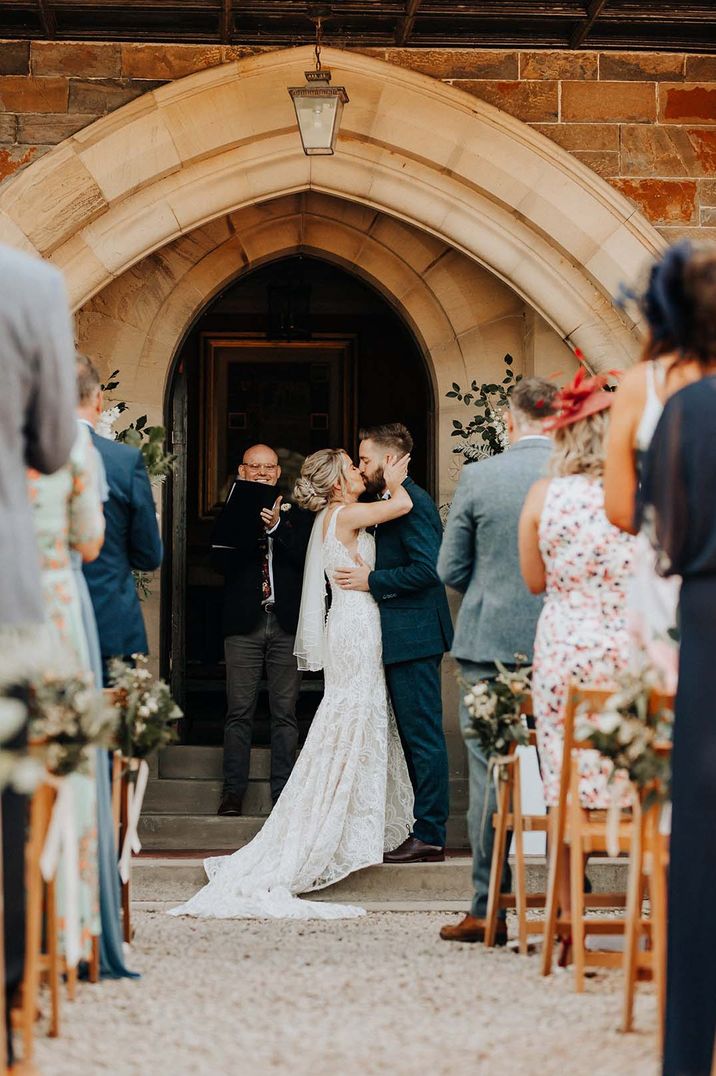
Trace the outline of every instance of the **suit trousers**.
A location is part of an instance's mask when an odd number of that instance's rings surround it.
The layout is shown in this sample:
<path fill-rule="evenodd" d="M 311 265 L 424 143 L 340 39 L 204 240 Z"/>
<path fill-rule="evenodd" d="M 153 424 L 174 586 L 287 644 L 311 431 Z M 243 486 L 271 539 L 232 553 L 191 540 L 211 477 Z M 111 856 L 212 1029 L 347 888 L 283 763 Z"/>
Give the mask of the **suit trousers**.
<path fill-rule="evenodd" d="M 413 833 L 416 838 L 427 843 L 444 847 L 446 842 L 446 825 L 449 812 L 449 779 L 447 750 L 442 723 L 442 705 L 440 675 L 442 654 L 412 661 L 386 665 L 386 678 L 415 796 Z"/>
<path fill-rule="evenodd" d="M 272 800 L 275 804 L 295 764 L 298 738 L 296 707 L 301 679 L 293 649 L 295 636 L 282 630 L 273 609 L 262 609 L 257 626 L 249 633 L 225 637 L 225 652 L 227 687 L 227 715 L 224 734 L 224 791 L 233 793 L 242 798 L 248 787 L 252 731 L 262 673 L 265 665 L 268 685 L 271 735 L 271 763 L 270 784 Z"/>
<path fill-rule="evenodd" d="M 472 878 L 473 890 L 471 914 L 482 919 L 486 914 L 494 836 L 492 818 L 497 809 L 497 802 L 495 786 L 489 775 L 489 764 L 476 739 L 465 737 L 465 732 L 471 727 L 470 716 L 464 703 L 461 691 L 460 714 L 460 724 L 467 749 L 469 777 L 469 801 L 467 815 L 467 825 L 473 860 Z M 483 679 L 493 679 L 496 672 L 494 664 L 459 661 L 462 678 L 471 684 Z M 505 865 L 501 882 L 501 892 L 509 892 L 511 885 L 511 875 L 506 856 Z M 498 915 L 504 919 L 506 914 L 503 908 Z"/>

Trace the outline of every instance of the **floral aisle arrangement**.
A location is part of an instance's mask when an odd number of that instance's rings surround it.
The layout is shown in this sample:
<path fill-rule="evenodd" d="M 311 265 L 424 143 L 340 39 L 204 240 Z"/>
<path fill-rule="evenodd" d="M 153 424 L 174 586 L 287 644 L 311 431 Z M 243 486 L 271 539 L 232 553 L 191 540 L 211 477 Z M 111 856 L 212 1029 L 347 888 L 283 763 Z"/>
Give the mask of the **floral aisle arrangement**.
<path fill-rule="evenodd" d="M 464 702 L 471 719 L 471 727 L 465 731 L 465 737 L 477 739 L 486 758 L 490 759 L 505 754 L 513 743 L 519 746 L 529 744 L 529 735 L 523 714 L 523 705 L 529 696 L 531 688 L 530 683 L 531 668 L 521 665 L 527 659 L 522 655 L 515 655 L 518 663 L 514 669 L 507 669 L 500 661 L 495 662 L 498 671 L 495 679 L 479 681 L 472 685 L 461 679 L 461 686 L 465 688 Z"/>
<path fill-rule="evenodd" d="M 655 692 L 663 691 L 661 679 L 655 668 L 647 667 L 637 673 L 625 672 L 620 679 L 617 691 L 610 697 L 601 713 L 579 716 L 575 728 L 575 740 L 588 741 L 605 757 L 612 761 L 614 768 L 610 780 L 617 781 L 619 773 L 626 774 L 643 795 L 646 809 L 657 802 L 664 803 L 670 801 L 671 767 L 670 752 L 664 748 L 672 740 L 673 710 L 663 707 L 654 712 L 649 703 Z"/>
<path fill-rule="evenodd" d="M 128 761 L 122 771 L 123 786 L 126 797 L 123 837 L 119 863 L 120 876 L 124 884 L 129 881 L 132 852 L 138 854 L 141 850 L 138 826 L 149 774 L 146 757 L 177 740 L 176 722 L 184 715 L 173 699 L 168 686 L 163 680 L 154 678 L 147 667 L 147 656 L 135 653 L 132 665 L 119 659 L 113 659 L 109 666 L 109 677 L 114 708 L 118 718 L 116 746 Z"/>
<path fill-rule="evenodd" d="M 28 794 L 32 793 L 42 777 L 43 769 L 39 761 L 30 755 L 27 748 L 23 731 L 28 717 L 27 705 L 19 699 L 2 695 L 0 699 L 0 792 L 9 787 L 19 794 Z"/>
<path fill-rule="evenodd" d="M 168 685 L 163 680 L 154 678 L 147 667 L 148 660 L 145 655 L 136 654 L 132 656 L 136 664 L 131 665 L 119 659 L 113 659 L 109 665 L 109 677 L 113 698 L 113 705 L 118 721 L 116 744 L 126 758 L 144 759 L 156 751 L 176 741 L 176 722 L 184 715 L 172 698 Z"/>
<path fill-rule="evenodd" d="M 92 674 L 63 676 L 47 674 L 28 681 L 18 689 L 26 702 L 29 719 L 29 736 L 39 744 L 47 770 L 56 777 L 62 777 L 74 772 L 89 772 L 90 748 L 112 746 L 116 735 L 117 718 L 101 692 L 95 689 Z"/>

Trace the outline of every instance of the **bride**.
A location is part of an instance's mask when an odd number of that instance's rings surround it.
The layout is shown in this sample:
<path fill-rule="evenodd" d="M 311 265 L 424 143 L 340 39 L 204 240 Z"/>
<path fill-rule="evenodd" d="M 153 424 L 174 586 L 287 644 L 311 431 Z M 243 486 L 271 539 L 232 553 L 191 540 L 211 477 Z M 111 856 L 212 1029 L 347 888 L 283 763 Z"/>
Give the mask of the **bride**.
<path fill-rule="evenodd" d="M 297 895 L 319 890 L 362 868 L 382 862 L 383 854 L 402 843 L 412 824 L 413 793 L 386 686 L 382 658 L 379 608 L 370 594 L 331 586 L 332 603 L 326 618 L 326 582 L 339 567 L 353 566 L 359 558 L 372 567 L 375 561 L 375 541 L 366 529 L 410 513 L 413 504 L 402 483 L 407 474 L 408 455 L 385 466 L 385 482 L 391 498 L 372 503 L 357 503 L 366 486 L 360 472 L 343 450 L 325 449 L 306 458 L 293 495 L 297 504 L 317 513 L 307 554 L 295 651 L 300 670 L 325 670 L 325 692 L 291 775 L 273 811 L 254 840 L 231 855 L 206 859 L 204 865 L 209 881 L 192 899 L 169 914 L 224 918 L 347 918 L 364 914 L 363 908 L 299 899 Z"/>

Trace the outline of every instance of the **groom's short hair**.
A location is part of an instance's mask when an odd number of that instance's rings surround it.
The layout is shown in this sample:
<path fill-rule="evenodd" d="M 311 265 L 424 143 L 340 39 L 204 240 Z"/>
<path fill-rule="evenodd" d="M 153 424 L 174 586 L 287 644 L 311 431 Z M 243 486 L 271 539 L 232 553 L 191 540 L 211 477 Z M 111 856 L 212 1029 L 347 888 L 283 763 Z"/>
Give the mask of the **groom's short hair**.
<path fill-rule="evenodd" d="M 401 457 L 412 452 L 414 442 L 412 436 L 406 426 L 400 423 L 391 423 L 361 428 L 359 432 L 359 440 L 371 440 L 382 448 L 391 450 Z"/>

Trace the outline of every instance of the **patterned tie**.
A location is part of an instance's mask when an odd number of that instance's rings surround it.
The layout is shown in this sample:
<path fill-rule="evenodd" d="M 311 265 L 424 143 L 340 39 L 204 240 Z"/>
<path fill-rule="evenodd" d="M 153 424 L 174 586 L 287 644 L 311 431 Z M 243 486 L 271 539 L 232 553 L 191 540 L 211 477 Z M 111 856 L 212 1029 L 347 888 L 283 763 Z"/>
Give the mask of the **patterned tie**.
<path fill-rule="evenodd" d="M 272 596 L 269 561 L 269 540 L 268 536 L 263 536 L 259 541 L 259 547 L 262 553 L 261 574 L 262 604 L 264 604 L 270 600 Z"/>

